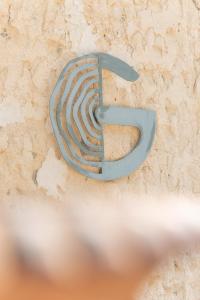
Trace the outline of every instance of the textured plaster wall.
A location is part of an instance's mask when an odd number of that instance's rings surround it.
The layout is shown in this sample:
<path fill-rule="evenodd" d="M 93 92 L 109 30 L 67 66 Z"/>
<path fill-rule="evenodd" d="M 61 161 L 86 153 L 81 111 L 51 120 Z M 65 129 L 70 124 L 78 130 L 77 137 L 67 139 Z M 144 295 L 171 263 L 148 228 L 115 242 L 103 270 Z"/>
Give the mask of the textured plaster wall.
<path fill-rule="evenodd" d="M 200 0 L 194 0 L 94 0 L 0 0 L 0 195 L 2 199 L 5 195 L 37 193 L 59 201 L 74 201 L 78 198 L 84 201 L 104 201 L 106 206 L 107 201 L 122 201 L 126 194 L 133 198 L 143 194 L 155 195 L 180 194 L 198 196 L 200 192 L 200 43 Z M 48 111 L 49 97 L 59 74 L 66 63 L 73 57 L 94 51 L 103 51 L 117 56 L 132 65 L 140 74 L 140 78 L 135 84 L 124 82 L 106 71 L 104 75 L 105 102 L 154 109 L 157 113 L 157 131 L 154 145 L 146 162 L 134 173 L 128 177 L 114 182 L 100 183 L 83 177 L 66 165 L 61 157 L 51 130 Z M 171 260 L 152 275 L 143 292 L 140 299 L 157 300 L 172 300 L 179 299 L 200 300 L 200 254 L 188 251 L 179 258 Z M 113 157 L 127 151 L 133 142 L 130 129 L 126 132 L 128 136 L 118 135 L 118 130 L 105 128 L 107 156 Z M 112 135 L 117 149 L 111 143 Z"/>

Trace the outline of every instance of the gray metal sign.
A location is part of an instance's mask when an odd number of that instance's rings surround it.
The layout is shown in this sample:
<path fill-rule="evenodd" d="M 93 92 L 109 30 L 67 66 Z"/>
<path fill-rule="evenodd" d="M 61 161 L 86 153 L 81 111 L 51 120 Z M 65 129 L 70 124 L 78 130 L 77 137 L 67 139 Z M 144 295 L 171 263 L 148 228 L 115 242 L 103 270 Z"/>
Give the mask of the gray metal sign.
<path fill-rule="evenodd" d="M 118 106 L 104 106 L 103 102 L 102 85 L 102 69 L 106 69 L 129 81 L 135 81 L 139 77 L 135 70 L 123 61 L 110 55 L 102 53 L 94 53 L 71 60 L 65 67 L 61 73 L 51 96 L 50 101 L 50 116 L 53 129 L 57 142 L 63 157 L 67 163 L 83 175 L 99 180 L 113 180 L 129 174 L 137 168 L 146 158 L 151 147 L 155 132 L 156 115 L 154 111 L 143 109 L 137 109 Z M 140 138 L 136 146 L 125 156 L 116 160 L 106 160 L 104 156 L 103 124 L 127 125 L 137 127 L 140 131 Z"/>

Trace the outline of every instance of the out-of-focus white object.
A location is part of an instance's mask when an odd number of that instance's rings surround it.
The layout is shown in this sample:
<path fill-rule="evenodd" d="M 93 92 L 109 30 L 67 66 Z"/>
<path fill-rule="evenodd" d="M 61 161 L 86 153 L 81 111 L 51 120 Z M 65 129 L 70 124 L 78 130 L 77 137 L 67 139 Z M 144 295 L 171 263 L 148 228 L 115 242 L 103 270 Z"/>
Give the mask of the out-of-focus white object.
<path fill-rule="evenodd" d="M 148 199 L 126 200 L 122 203 L 101 203 L 94 202 L 85 204 L 81 200 L 66 205 L 62 203 L 55 203 L 32 196 L 7 199 L 1 209 L 3 217 L 0 229 L 0 293 L 6 289 L 3 283 L 7 279 L 8 286 L 22 277 L 34 279 L 34 284 L 30 285 L 29 294 L 35 295 L 39 277 L 40 289 L 44 289 L 42 296 L 46 299 L 62 299 L 60 294 L 53 298 L 53 293 L 48 294 L 48 282 L 61 286 L 66 300 L 77 299 L 94 299 L 95 295 L 103 295 L 104 299 L 120 299 L 126 300 L 125 291 L 130 293 L 129 288 L 136 289 L 138 284 L 146 277 L 156 264 L 173 251 L 182 247 L 186 247 L 200 240 L 200 205 L 197 200 L 190 200 L 179 198 L 156 200 Z M 23 280 L 20 279 L 19 299 L 23 290 Z M 14 298 L 8 298 L 4 293 L 4 299 L 18 299 L 17 291 Z"/>

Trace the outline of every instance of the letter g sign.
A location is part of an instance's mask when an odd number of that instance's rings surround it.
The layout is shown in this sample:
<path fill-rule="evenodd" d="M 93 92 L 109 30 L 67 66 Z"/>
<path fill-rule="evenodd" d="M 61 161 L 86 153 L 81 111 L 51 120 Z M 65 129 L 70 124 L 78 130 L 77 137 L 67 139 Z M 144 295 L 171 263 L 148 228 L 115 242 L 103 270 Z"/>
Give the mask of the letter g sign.
<path fill-rule="evenodd" d="M 50 116 L 53 129 L 57 142 L 63 157 L 69 165 L 82 174 L 89 177 L 99 180 L 113 180 L 129 174 L 137 168 L 146 158 L 151 147 L 155 132 L 156 115 L 154 111 L 143 109 L 137 109 L 118 106 L 104 106 L 102 92 L 102 69 L 106 69 L 129 81 L 136 81 L 139 75 L 128 65 L 119 59 L 107 54 L 101 53 L 94 53 L 71 60 L 64 68 L 57 82 L 50 99 Z M 105 160 L 104 155 L 103 124 L 127 125 L 137 127 L 140 131 L 140 139 L 136 146 L 125 156 L 116 160 Z"/>

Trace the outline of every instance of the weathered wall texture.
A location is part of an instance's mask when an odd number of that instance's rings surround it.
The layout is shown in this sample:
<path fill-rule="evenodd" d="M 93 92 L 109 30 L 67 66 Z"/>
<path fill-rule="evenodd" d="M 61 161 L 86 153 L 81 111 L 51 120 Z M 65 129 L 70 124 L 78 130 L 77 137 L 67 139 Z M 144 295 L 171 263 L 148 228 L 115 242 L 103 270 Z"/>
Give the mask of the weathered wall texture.
<path fill-rule="evenodd" d="M 32 192 L 52 197 L 56 200 L 65 201 L 81 198 L 85 201 L 98 201 L 123 200 L 124 194 L 134 197 L 144 194 L 156 195 L 177 194 L 200 195 L 200 189 L 200 44 L 200 0 L 103 0 L 99 1 L 89 0 L 0 0 L 0 196 L 17 193 L 24 194 Z M 66 63 L 72 58 L 93 51 L 103 51 L 117 56 L 135 67 L 140 74 L 140 79 L 134 84 L 125 82 L 106 72 L 104 76 L 109 79 L 105 85 L 105 98 L 106 102 L 153 109 L 157 111 L 158 123 L 156 137 L 152 150 L 146 162 L 131 176 L 114 182 L 100 183 L 83 177 L 66 165 L 60 155 L 50 126 L 48 108 L 50 95 L 59 74 Z M 148 283 L 143 298 L 150 300 L 179 299 L 200 300 L 200 257 L 198 253 L 187 253 L 177 260 L 171 259 L 164 269 L 156 272 Z M 115 141 L 120 138 L 119 151 L 127 151 L 131 142 L 130 134 L 126 137 L 117 137 L 116 129 L 106 130 L 106 143 L 109 157 L 115 155 L 110 143 L 110 135 L 116 133 Z M 127 146 L 123 141 L 127 141 Z"/>

